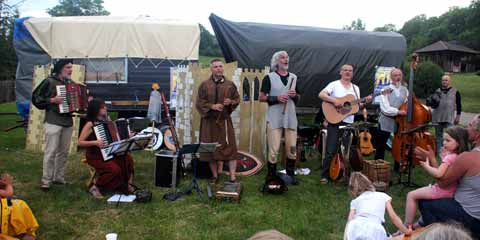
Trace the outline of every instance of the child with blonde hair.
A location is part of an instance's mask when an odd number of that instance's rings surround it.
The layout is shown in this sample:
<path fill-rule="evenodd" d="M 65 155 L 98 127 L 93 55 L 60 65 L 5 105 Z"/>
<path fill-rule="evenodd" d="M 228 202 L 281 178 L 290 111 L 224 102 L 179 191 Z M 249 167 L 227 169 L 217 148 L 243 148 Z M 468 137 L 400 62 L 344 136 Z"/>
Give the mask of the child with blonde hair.
<path fill-rule="evenodd" d="M 389 216 L 395 226 L 406 235 L 411 235 L 411 230 L 406 228 L 394 210 L 391 203 L 392 198 L 386 194 L 381 192 L 376 192 L 372 183 L 366 176 L 359 172 L 353 172 L 350 178 L 349 187 L 349 193 L 356 198 L 352 200 L 350 204 L 350 211 L 347 224 L 345 231 L 344 239 L 349 240 L 358 240 L 362 239 L 383 240 L 388 238 L 387 233 L 383 225 L 385 212 L 386 209 Z"/>

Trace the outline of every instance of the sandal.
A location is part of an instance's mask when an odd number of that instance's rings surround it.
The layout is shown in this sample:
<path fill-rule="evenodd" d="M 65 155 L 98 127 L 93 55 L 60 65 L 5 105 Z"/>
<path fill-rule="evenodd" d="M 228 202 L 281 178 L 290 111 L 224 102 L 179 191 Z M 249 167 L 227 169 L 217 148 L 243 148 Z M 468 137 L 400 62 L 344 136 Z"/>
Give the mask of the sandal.
<path fill-rule="evenodd" d="M 208 182 L 210 184 L 214 184 L 215 186 L 218 182 L 219 181 L 218 178 L 213 178 L 213 177 L 209 179 Z"/>
<path fill-rule="evenodd" d="M 104 197 L 101 193 L 99 189 L 94 185 L 89 189 L 89 192 L 92 196 L 93 197 L 96 199 L 103 199 Z"/>
<path fill-rule="evenodd" d="M 320 183 L 324 185 L 328 184 L 329 180 L 326 178 L 322 178 L 320 181 Z"/>

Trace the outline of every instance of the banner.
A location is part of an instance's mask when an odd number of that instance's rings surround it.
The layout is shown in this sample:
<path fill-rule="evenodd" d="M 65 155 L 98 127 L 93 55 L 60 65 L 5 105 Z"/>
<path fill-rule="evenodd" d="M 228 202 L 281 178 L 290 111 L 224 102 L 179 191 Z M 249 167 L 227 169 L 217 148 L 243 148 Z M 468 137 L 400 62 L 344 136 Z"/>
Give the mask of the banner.
<path fill-rule="evenodd" d="M 377 66 L 376 68 L 374 86 L 374 93 L 380 92 L 384 87 L 390 85 L 391 81 L 390 76 L 391 71 L 395 68 L 393 67 L 389 67 Z M 379 104 L 381 96 L 378 96 L 374 99 L 373 103 L 375 104 Z"/>

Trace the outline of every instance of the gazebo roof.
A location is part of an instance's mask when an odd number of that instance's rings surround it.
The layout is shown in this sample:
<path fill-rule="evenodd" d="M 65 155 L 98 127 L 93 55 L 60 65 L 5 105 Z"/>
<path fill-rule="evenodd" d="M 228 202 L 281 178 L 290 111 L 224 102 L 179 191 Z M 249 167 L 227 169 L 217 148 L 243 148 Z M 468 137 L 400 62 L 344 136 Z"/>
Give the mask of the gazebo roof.
<path fill-rule="evenodd" d="M 443 41 L 437 41 L 437 42 L 422 48 L 415 51 L 415 53 L 428 53 L 433 52 L 448 51 L 452 51 L 465 53 L 472 54 L 480 54 L 480 52 L 472 49 L 465 46 L 460 45 L 447 42 Z"/>

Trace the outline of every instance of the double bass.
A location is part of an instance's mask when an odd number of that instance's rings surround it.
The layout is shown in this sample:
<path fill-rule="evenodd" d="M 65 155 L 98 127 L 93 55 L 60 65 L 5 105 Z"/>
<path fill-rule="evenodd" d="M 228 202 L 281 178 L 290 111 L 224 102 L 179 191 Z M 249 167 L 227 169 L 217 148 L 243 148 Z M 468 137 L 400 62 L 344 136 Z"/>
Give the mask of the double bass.
<path fill-rule="evenodd" d="M 410 66 L 409 89 L 408 101 L 400 106 L 399 110 L 406 111 L 406 116 L 397 116 L 395 120 L 398 126 L 394 135 L 392 146 L 392 154 L 395 161 L 399 163 L 403 172 L 409 167 L 409 154 L 413 154 L 413 149 L 416 147 L 421 147 L 426 149 L 429 144 L 435 152 L 435 138 L 426 130 L 425 126 L 431 121 L 432 117 L 430 109 L 419 101 L 413 92 L 413 85 L 414 73 L 418 60 L 418 55 L 414 54 L 412 57 L 412 62 Z M 413 164 L 417 166 L 422 159 L 417 156 L 413 155 Z"/>

